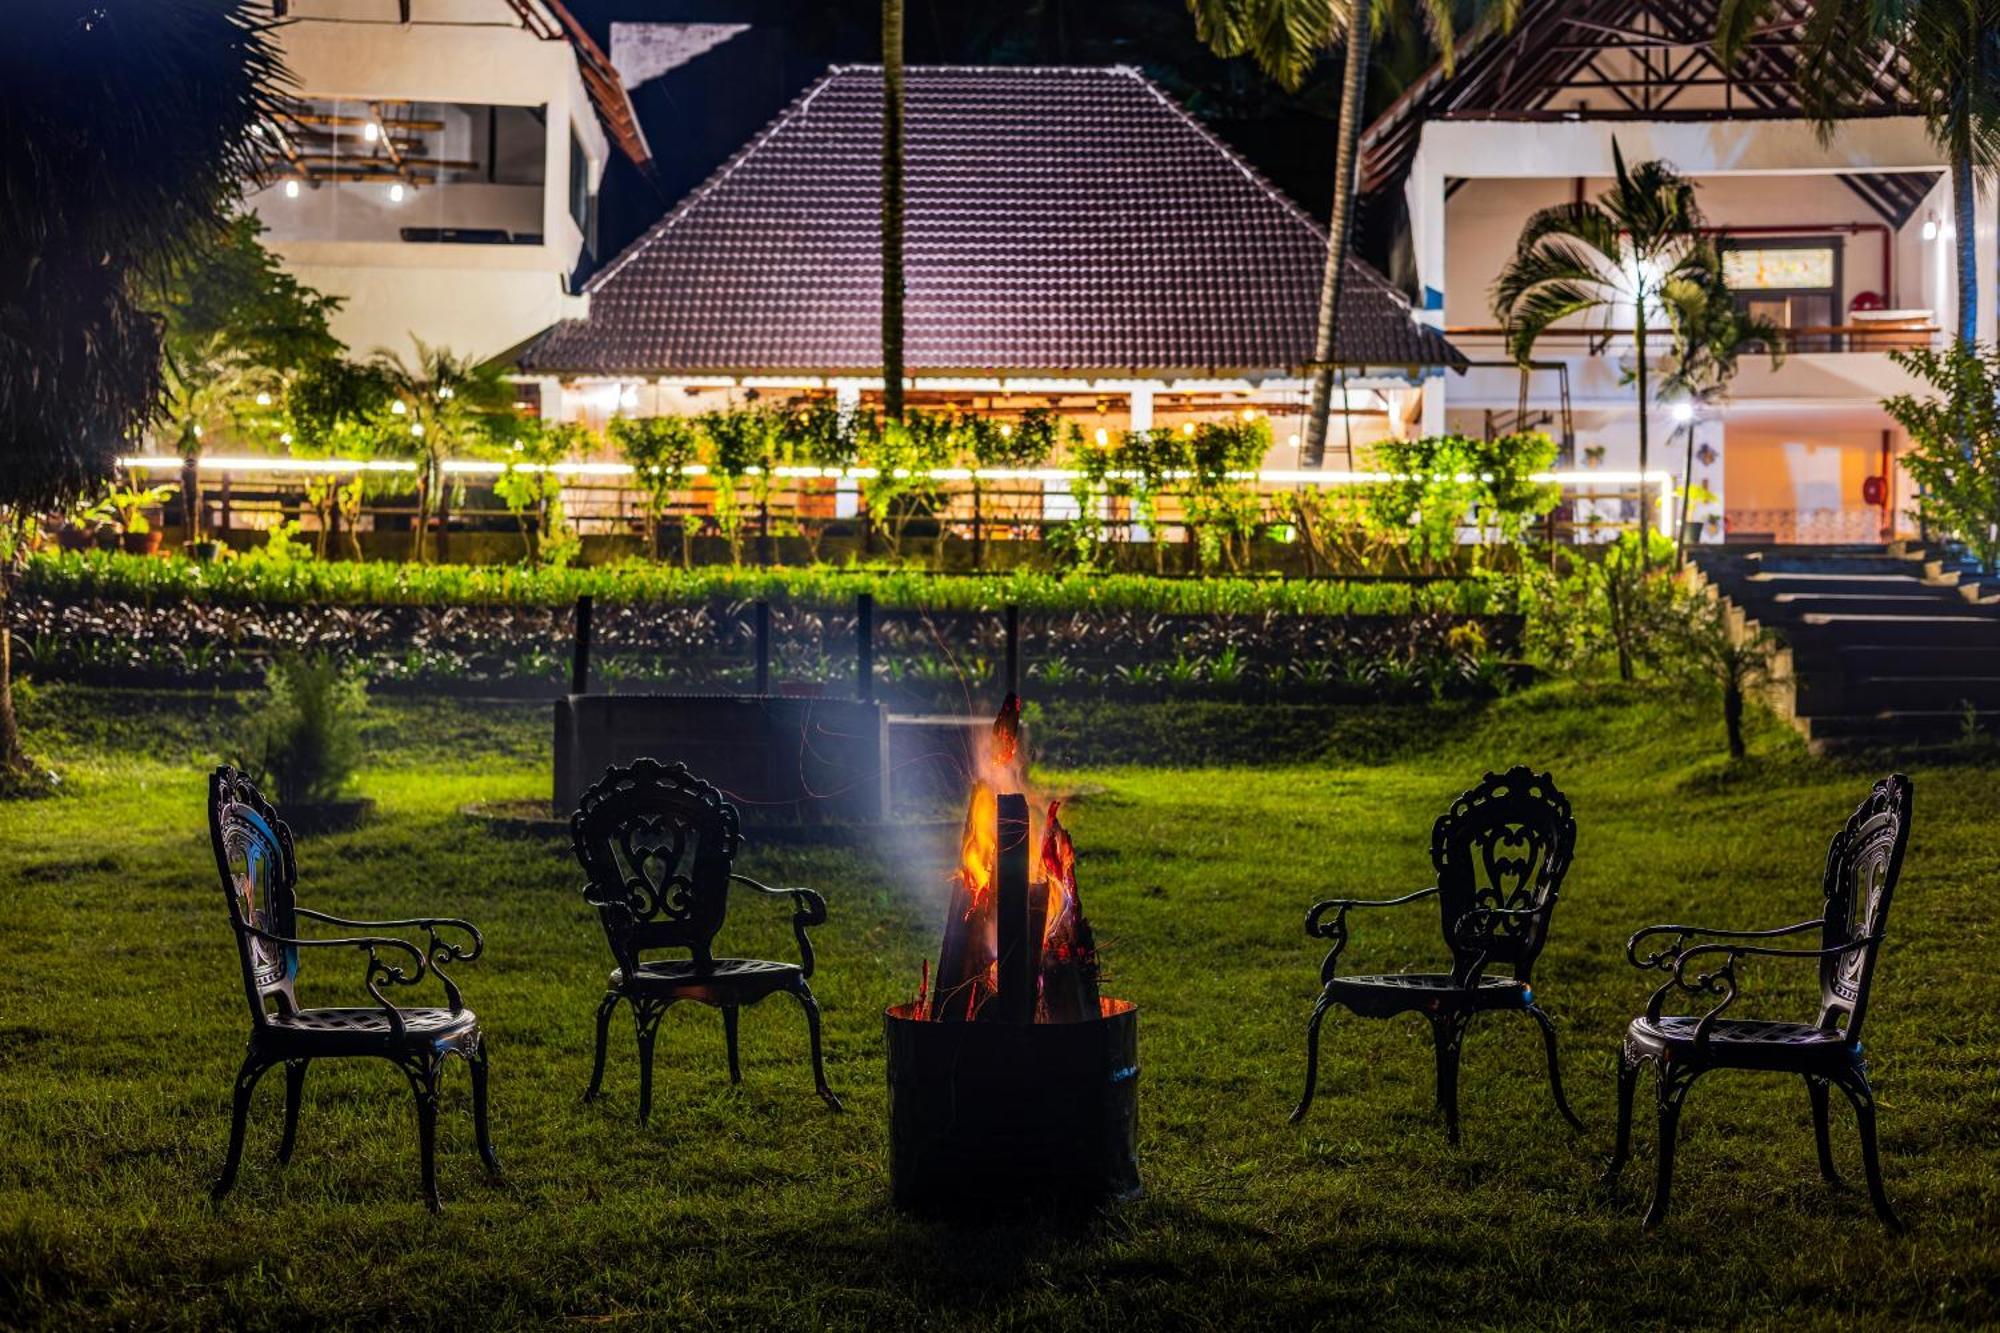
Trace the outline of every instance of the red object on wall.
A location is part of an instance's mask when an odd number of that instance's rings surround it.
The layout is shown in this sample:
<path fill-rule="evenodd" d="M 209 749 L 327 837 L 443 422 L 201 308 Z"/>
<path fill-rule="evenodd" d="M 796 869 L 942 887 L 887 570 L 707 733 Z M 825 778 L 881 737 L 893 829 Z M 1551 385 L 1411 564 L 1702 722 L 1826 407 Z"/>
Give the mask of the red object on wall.
<path fill-rule="evenodd" d="M 1880 507 L 1884 502 L 1886 497 L 1884 477 L 1877 475 L 1872 475 L 1865 478 L 1862 485 L 1862 500 L 1865 505 Z"/>

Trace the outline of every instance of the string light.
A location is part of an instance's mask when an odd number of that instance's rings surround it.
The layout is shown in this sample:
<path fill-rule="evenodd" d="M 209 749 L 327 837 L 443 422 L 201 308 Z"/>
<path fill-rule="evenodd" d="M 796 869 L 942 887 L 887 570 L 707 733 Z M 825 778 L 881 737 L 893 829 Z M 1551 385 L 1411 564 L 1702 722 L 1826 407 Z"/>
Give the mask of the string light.
<path fill-rule="evenodd" d="M 293 441 L 293 435 L 289 432 L 285 432 L 280 435 L 280 443 L 289 446 Z"/>
<path fill-rule="evenodd" d="M 421 437 L 425 434 L 425 428 L 422 422 L 412 422 L 410 426 L 410 432 L 412 436 Z"/>
<path fill-rule="evenodd" d="M 436 396 L 439 400 L 450 400 L 455 396 L 455 392 L 450 385 L 439 386 Z"/>
<path fill-rule="evenodd" d="M 1184 435 L 1191 436 L 1195 434 L 1196 430 L 1195 424 L 1191 422 L 1185 422 L 1182 427 L 1182 432 Z"/>
<path fill-rule="evenodd" d="M 1095 432 L 1095 441 L 1098 446 L 1107 446 L 1109 442 L 1109 433 L 1107 429 L 1103 428 L 1098 428 Z"/>
<path fill-rule="evenodd" d="M 398 399 L 392 403 L 391 410 L 392 414 L 400 416 L 407 414 L 407 406 L 402 400 Z"/>
<path fill-rule="evenodd" d="M 255 402 L 257 406 L 266 407 L 271 404 L 271 395 L 267 392 L 259 391 L 255 397 Z"/>

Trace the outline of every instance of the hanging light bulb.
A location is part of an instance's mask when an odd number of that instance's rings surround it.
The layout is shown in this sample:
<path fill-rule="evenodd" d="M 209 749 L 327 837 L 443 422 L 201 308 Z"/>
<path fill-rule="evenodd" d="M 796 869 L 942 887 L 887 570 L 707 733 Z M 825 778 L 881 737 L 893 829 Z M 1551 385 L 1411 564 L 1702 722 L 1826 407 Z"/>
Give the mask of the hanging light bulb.
<path fill-rule="evenodd" d="M 363 137 L 366 142 L 373 143 L 378 141 L 381 136 L 381 129 L 375 121 L 368 121 L 363 128 Z"/>
<path fill-rule="evenodd" d="M 390 186 L 388 192 L 388 197 L 391 203 L 399 203 L 403 201 L 406 193 L 405 186 L 398 181 Z"/>
<path fill-rule="evenodd" d="M 1107 429 L 1103 428 L 1098 428 L 1095 432 L 1095 442 L 1100 446 L 1108 445 L 1109 441 L 1109 433 Z"/>
<path fill-rule="evenodd" d="M 271 404 L 271 395 L 267 392 L 259 391 L 255 397 L 255 404 L 261 407 L 265 407 Z"/>
<path fill-rule="evenodd" d="M 999 428 L 999 433 L 1002 438 L 1011 438 L 1013 431 L 1012 425 L 1003 423 Z"/>
<path fill-rule="evenodd" d="M 293 441 L 293 435 L 289 432 L 283 432 L 280 437 L 280 443 L 284 445 L 289 446 Z"/>
<path fill-rule="evenodd" d="M 453 388 L 447 384 L 438 388 L 436 396 L 441 400 L 451 400 L 455 395 Z"/>
<path fill-rule="evenodd" d="M 295 178 L 285 181 L 283 189 L 285 197 L 289 199 L 295 199 L 299 197 L 300 191 L 300 183 Z"/>
<path fill-rule="evenodd" d="M 1195 434 L 1196 428 L 1195 424 L 1191 422 L 1185 422 L 1182 427 L 1182 434 L 1189 436 Z"/>
<path fill-rule="evenodd" d="M 1246 408 L 1242 410 L 1242 419 L 1246 422 L 1255 421 L 1257 414 L 1255 408 Z"/>
<path fill-rule="evenodd" d="M 402 400 L 398 399 L 392 403 L 391 410 L 394 415 L 402 416 L 407 413 L 407 406 Z"/>
<path fill-rule="evenodd" d="M 425 433 L 425 428 L 422 422 L 419 421 L 410 423 L 410 434 L 415 437 L 422 437 Z"/>

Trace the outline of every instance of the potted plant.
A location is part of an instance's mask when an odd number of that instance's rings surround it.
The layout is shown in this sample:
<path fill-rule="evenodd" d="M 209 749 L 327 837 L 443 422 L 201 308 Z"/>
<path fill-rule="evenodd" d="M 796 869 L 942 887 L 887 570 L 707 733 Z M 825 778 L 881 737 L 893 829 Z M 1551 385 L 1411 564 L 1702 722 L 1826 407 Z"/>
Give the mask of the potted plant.
<path fill-rule="evenodd" d="M 361 752 L 359 722 L 366 709 L 366 678 L 359 670 L 323 652 L 283 655 L 267 668 L 264 695 L 255 712 L 251 726 L 259 782 L 279 801 L 284 819 L 296 833 L 305 834 L 352 828 L 373 811 L 373 800 L 347 794 Z"/>
<path fill-rule="evenodd" d="M 151 525 L 145 514 L 146 509 L 162 505 L 176 494 L 177 489 L 169 484 L 145 489 L 114 490 L 105 501 L 118 515 L 123 549 L 130 555 L 152 555 L 158 552 L 163 534 Z"/>
<path fill-rule="evenodd" d="M 107 501 L 102 498 L 79 506 L 67 516 L 56 534 L 58 544 L 62 550 L 79 552 L 92 548 L 98 528 L 109 518 L 111 511 Z"/>

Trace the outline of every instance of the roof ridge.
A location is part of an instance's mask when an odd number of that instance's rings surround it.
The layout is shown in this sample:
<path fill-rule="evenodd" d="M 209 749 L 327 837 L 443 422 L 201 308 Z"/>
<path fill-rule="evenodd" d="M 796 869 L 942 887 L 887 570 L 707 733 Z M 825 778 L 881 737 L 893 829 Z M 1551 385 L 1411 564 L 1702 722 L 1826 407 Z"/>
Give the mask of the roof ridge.
<path fill-rule="evenodd" d="M 661 219 L 636 238 L 612 261 L 588 280 L 583 289 L 586 294 L 593 293 L 657 237 L 667 232 L 701 203 L 798 116 L 807 110 L 820 93 L 833 82 L 842 67 L 834 66 L 799 94 L 740 149 L 692 190 Z"/>

